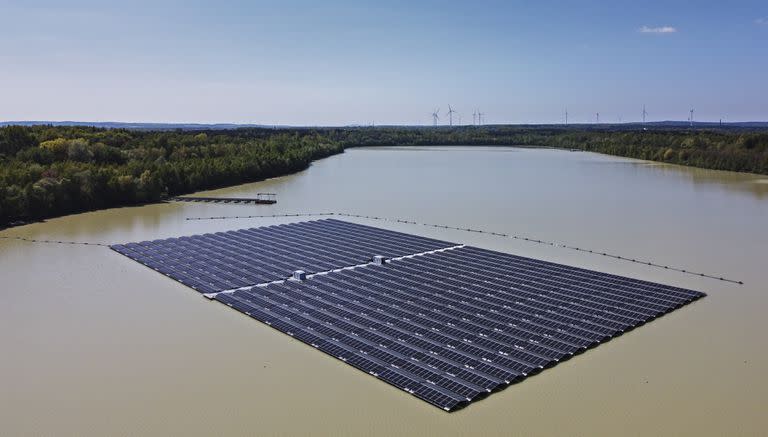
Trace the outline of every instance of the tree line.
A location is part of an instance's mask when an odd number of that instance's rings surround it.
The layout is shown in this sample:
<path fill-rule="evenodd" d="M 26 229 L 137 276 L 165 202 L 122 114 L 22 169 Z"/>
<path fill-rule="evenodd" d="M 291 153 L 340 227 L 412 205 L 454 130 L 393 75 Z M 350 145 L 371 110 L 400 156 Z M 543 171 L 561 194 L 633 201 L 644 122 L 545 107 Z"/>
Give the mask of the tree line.
<path fill-rule="evenodd" d="M 314 160 L 343 151 L 341 145 L 310 131 L 294 132 L 255 131 L 233 134 L 227 131 L 195 132 L 149 132 L 72 127 L 35 126 L 31 127 L 10 126 L 0 129 L 0 224 L 33 220 L 96 209 L 158 201 L 168 197 L 210 188 L 228 186 L 286 174 L 304 169 Z"/>
<path fill-rule="evenodd" d="M 768 174 L 768 131 L 751 129 L 708 129 L 653 128 L 646 130 L 639 127 L 616 128 L 531 126 L 478 126 L 480 127 L 403 128 L 368 128 L 337 130 L 330 137 L 349 147 L 358 145 L 373 146 L 379 145 L 394 146 L 413 145 L 417 146 L 440 145 L 484 145 L 488 146 L 523 145 L 571 149 L 720 170 Z"/>
<path fill-rule="evenodd" d="M 0 225 L 110 207 L 158 201 L 168 197 L 206 189 L 255 181 L 302 170 L 314 160 L 338 153 L 349 147 L 371 146 L 482 145 L 490 146 L 523 145 L 573 149 L 715 169 L 768 174 L 768 132 L 755 130 L 714 129 L 710 130 L 615 128 L 497 126 L 421 128 L 391 127 L 363 128 L 274 129 L 258 128 L 188 131 L 177 130 L 149 131 L 39 125 L 30 127 L 10 126 L 0 128 Z"/>

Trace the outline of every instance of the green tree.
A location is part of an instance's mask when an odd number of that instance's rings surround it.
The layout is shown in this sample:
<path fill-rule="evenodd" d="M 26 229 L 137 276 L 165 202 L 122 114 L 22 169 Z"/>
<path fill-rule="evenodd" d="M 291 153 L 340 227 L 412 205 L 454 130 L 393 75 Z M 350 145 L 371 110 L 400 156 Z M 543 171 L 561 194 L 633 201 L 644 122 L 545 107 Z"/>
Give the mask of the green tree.
<path fill-rule="evenodd" d="M 29 147 L 33 147 L 37 145 L 37 139 L 32 134 L 30 128 L 19 126 L 8 126 L 4 128 L 0 128 L 0 154 L 10 155 L 14 155 L 21 150 Z"/>

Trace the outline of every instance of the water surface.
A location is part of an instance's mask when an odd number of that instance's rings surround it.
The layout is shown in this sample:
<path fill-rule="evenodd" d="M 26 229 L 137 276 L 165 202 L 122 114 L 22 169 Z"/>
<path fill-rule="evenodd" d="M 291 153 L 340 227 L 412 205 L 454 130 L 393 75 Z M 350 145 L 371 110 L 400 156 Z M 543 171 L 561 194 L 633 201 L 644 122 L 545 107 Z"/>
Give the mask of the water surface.
<path fill-rule="evenodd" d="M 765 256 L 768 245 L 768 184 L 765 177 L 679 167 L 587 153 L 537 149 L 452 147 L 355 149 L 314 163 L 307 172 L 205 193 L 220 196 L 248 196 L 258 192 L 277 192 L 279 204 L 268 206 L 173 203 L 114 209 L 64 217 L 2 231 L 3 236 L 116 243 L 274 224 L 291 219 L 184 220 L 188 217 L 334 211 L 402 218 L 532 236 L 744 280 L 741 286 L 516 240 L 411 225 L 355 220 L 364 223 L 704 291 L 708 297 L 450 415 L 240 314 L 103 247 L 48 245 L 0 239 L 0 435 L 216 434 L 269 435 L 494 435 L 761 434 L 768 426 L 765 408 L 768 403 L 768 356 L 764 335 L 768 330 Z"/>

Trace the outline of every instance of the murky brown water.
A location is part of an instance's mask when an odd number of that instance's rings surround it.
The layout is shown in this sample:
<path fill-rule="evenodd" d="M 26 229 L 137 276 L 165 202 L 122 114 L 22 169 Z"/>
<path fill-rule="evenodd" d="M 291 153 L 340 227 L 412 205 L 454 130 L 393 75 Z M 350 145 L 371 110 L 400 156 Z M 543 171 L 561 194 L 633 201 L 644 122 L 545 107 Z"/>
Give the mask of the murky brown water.
<path fill-rule="evenodd" d="M 677 167 L 583 153 L 509 148 L 442 148 L 412 149 L 356 149 L 316 163 L 308 171 L 268 181 L 208 192 L 215 195 L 247 195 L 262 191 L 278 192 L 277 206 L 166 204 L 93 212 L 2 231 L 0 235 L 102 242 L 123 242 L 271 224 L 286 219 L 242 219 L 222 221 L 186 221 L 193 216 L 340 211 L 467 226 L 555 240 L 743 280 L 740 286 L 525 242 L 410 225 L 361 222 L 705 291 L 710 296 L 455 413 L 446 413 L 281 334 L 102 247 L 48 245 L 0 239 L 0 435 L 236 435 L 502 435 L 763 434 L 768 426 L 767 274 L 768 224 L 768 185 L 764 177 Z"/>

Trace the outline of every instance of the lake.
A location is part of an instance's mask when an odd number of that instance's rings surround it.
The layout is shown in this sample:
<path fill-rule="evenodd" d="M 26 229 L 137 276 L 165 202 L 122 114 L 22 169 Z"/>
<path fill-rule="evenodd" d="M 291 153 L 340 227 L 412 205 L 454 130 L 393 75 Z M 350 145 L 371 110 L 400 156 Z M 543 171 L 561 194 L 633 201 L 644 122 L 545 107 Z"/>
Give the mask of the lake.
<path fill-rule="evenodd" d="M 762 434 L 768 426 L 768 349 L 766 343 L 768 300 L 768 177 L 680 167 L 588 153 L 529 148 L 431 147 L 427 148 L 358 148 L 314 163 L 308 170 L 292 175 L 204 193 L 213 196 L 253 196 L 258 192 L 277 192 L 277 205 L 241 205 L 170 203 L 112 209 L 69 216 L 1 231 L 0 235 L 42 239 L 120 243 L 297 221 L 289 218 L 185 220 L 192 217 L 319 212 L 346 212 L 476 228 L 549 240 L 745 281 L 738 285 L 531 242 L 422 226 L 344 218 L 351 221 L 703 291 L 709 296 L 450 415 L 216 302 L 104 247 L 0 241 L 0 435 L 226 434 L 261 435 L 503 435 Z"/>

